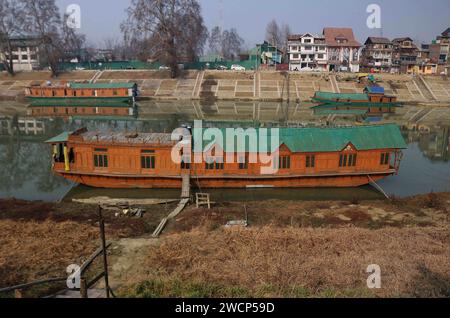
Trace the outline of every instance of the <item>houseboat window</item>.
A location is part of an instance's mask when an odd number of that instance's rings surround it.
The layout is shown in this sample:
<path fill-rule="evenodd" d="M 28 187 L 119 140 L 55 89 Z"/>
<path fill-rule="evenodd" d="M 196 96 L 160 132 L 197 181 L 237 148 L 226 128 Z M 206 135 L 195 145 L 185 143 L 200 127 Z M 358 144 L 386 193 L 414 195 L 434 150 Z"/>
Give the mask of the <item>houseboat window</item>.
<path fill-rule="evenodd" d="M 240 157 L 239 160 L 239 169 L 242 170 L 247 170 L 249 166 L 248 161 L 249 161 L 247 157 Z"/>
<path fill-rule="evenodd" d="M 352 154 L 348 155 L 340 155 L 339 160 L 339 167 L 355 167 L 356 165 L 357 155 L 355 154 Z"/>
<path fill-rule="evenodd" d="M 224 160 L 221 158 L 217 158 L 214 162 L 210 163 L 208 162 L 211 160 L 207 160 L 207 161 L 205 164 L 205 169 L 208 170 L 224 170 Z"/>
<path fill-rule="evenodd" d="M 280 156 L 279 159 L 279 169 L 290 169 L 291 167 L 291 160 L 290 156 Z"/>
<path fill-rule="evenodd" d="M 306 168 L 314 168 L 315 166 L 315 155 L 310 155 L 306 156 Z"/>
<path fill-rule="evenodd" d="M 117 90 L 113 90 L 113 95 L 115 96 L 119 95 L 118 94 Z"/>
<path fill-rule="evenodd" d="M 94 166 L 97 167 L 104 168 L 108 167 L 108 160 L 107 155 L 96 155 L 98 154 L 94 155 Z"/>
<path fill-rule="evenodd" d="M 381 156 L 380 164 L 383 165 L 388 165 L 390 161 L 390 154 L 388 153 L 382 153 Z"/>
<path fill-rule="evenodd" d="M 186 170 L 186 169 L 190 169 L 191 167 L 190 163 L 188 163 L 188 160 L 184 159 L 183 159 L 181 163 L 181 169 Z"/>
<path fill-rule="evenodd" d="M 340 156 L 339 167 L 355 167 L 357 162 L 357 154 L 343 155 L 341 154 Z"/>
<path fill-rule="evenodd" d="M 108 166 L 108 156 L 105 154 L 94 154 L 94 166 L 100 168 L 107 168 Z"/>
<path fill-rule="evenodd" d="M 153 150 L 142 150 L 141 155 L 141 168 L 144 169 L 155 169 L 156 167 L 156 162 L 155 151 Z"/>

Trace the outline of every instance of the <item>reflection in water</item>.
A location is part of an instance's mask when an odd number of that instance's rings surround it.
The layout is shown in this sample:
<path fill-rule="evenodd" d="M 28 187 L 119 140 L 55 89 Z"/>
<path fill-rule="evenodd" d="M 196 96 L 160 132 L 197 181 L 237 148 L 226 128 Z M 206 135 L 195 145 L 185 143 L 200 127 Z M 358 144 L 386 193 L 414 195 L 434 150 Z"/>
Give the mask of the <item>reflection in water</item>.
<path fill-rule="evenodd" d="M 63 179 L 52 174 L 50 164 L 50 150 L 44 141 L 64 131 L 72 131 L 85 126 L 90 130 L 144 132 L 170 132 L 184 124 L 192 124 L 194 119 L 204 118 L 203 127 L 252 127 L 262 125 L 273 125 L 282 124 L 286 118 L 302 118 L 305 125 L 318 119 L 309 119 L 310 112 L 302 110 L 302 107 L 276 103 L 243 103 L 225 102 L 213 104 L 194 103 L 183 106 L 173 103 L 148 103 L 140 112 L 140 119 L 131 119 L 108 117 L 89 118 L 85 117 L 56 118 L 0 117 L 0 198 L 13 197 L 24 199 L 53 201 L 61 199 L 71 188 L 71 184 Z M 400 196 L 405 196 L 429 192 L 450 191 L 449 126 L 432 129 L 424 132 L 404 132 L 409 145 L 405 153 L 399 175 L 388 178 L 379 183 L 388 193 Z M 382 198 L 371 186 L 356 189 L 269 189 L 247 190 L 210 190 L 214 201 L 239 200 L 256 200 L 279 199 L 286 200 L 369 199 Z M 70 192 L 69 197 L 85 197 L 100 196 L 121 197 L 125 196 L 132 197 L 179 198 L 179 190 L 126 190 L 96 189 L 80 186 Z M 156 114 L 149 112 L 152 108 Z"/>

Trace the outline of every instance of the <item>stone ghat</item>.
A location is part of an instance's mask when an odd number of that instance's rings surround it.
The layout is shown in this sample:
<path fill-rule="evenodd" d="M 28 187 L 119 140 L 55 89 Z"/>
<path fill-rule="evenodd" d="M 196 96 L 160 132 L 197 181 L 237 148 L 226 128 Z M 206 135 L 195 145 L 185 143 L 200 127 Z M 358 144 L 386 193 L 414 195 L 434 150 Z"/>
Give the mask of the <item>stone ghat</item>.
<path fill-rule="evenodd" d="M 99 83 L 134 82 L 138 83 L 142 99 L 167 100 L 241 100 L 278 101 L 290 99 L 292 101 L 309 101 L 316 90 L 345 93 L 360 93 L 366 84 L 356 82 L 356 74 L 343 74 L 331 75 L 327 73 L 291 73 L 288 80 L 283 72 L 244 72 L 222 71 L 184 71 L 178 79 L 171 79 L 168 71 L 125 70 L 123 71 L 81 71 L 66 73 L 53 80 L 48 72 L 37 72 L 21 73 L 12 78 L 5 74 L 0 74 L 0 100 L 6 100 L 23 99 L 25 86 L 34 85 L 43 85 L 49 80 L 56 85 L 72 81 L 81 82 L 92 81 Z M 400 102 L 415 102 L 419 103 L 436 102 L 446 103 L 450 101 L 450 77 L 434 76 L 416 77 L 409 75 L 378 74 L 374 76 L 379 80 L 378 85 L 383 86 L 387 94 L 397 96 Z M 334 75 L 336 79 L 336 86 L 332 83 Z"/>

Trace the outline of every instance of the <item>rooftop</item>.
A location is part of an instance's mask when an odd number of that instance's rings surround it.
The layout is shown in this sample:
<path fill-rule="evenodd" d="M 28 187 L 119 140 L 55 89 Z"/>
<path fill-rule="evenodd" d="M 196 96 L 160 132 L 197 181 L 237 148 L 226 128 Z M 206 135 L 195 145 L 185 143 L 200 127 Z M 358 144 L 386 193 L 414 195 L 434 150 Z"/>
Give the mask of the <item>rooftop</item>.
<path fill-rule="evenodd" d="M 273 130 L 264 130 L 256 129 L 258 135 L 262 140 L 266 140 L 268 144 L 267 149 L 277 149 L 284 144 L 293 152 L 302 153 L 329 152 L 336 152 L 341 151 L 351 143 L 358 150 L 393 149 L 403 149 L 408 148 L 398 126 L 393 124 L 387 125 L 328 128 L 279 128 L 279 139 L 275 145 L 270 146 Z M 238 152 L 237 145 L 237 137 L 234 141 L 227 133 L 226 129 L 220 129 L 224 137 L 224 142 L 217 142 L 216 145 L 222 148 L 226 152 L 233 151 Z M 250 142 L 246 142 L 245 148 L 247 152 L 268 151 L 257 147 L 261 147 L 261 142 L 250 145 Z M 211 140 L 203 140 L 203 149 L 211 145 Z"/>
<path fill-rule="evenodd" d="M 338 28 L 328 27 L 323 30 L 323 33 L 325 37 L 327 45 L 332 46 L 357 47 L 361 47 L 361 44 L 357 41 L 351 28 Z M 346 42 L 344 43 L 339 43 L 338 40 L 346 40 Z"/>
<path fill-rule="evenodd" d="M 366 40 L 365 44 L 392 44 L 392 43 L 388 38 L 380 37 L 370 37 Z"/>
<path fill-rule="evenodd" d="M 129 83 L 130 82 L 116 83 L 78 83 L 73 82 L 69 83 L 70 87 L 76 89 L 111 89 L 126 88 L 130 89 L 135 88 L 137 84 L 133 82 Z"/>

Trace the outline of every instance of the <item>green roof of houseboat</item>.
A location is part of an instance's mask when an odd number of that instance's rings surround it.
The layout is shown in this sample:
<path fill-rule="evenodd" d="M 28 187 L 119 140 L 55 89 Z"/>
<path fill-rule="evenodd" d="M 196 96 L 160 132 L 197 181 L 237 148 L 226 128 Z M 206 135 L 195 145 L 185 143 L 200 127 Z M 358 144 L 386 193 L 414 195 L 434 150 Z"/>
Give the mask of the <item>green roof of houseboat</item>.
<path fill-rule="evenodd" d="M 137 83 L 131 82 L 132 83 L 127 82 L 117 83 L 79 83 L 71 82 L 69 87 L 76 89 L 115 89 L 124 88 L 131 89 L 135 87 Z"/>
<path fill-rule="evenodd" d="M 354 109 L 341 109 L 323 108 L 318 108 L 314 109 L 314 115 L 322 116 L 335 115 L 354 115 L 359 116 L 367 114 L 368 110 Z"/>
<path fill-rule="evenodd" d="M 369 100 L 369 98 L 367 94 L 352 93 L 350 94 L 341 93 L 321 92 L 316 92 L 314 98 L 328 100 L 335 100 L 339 99 L 343 101 L 348 100 Z"/>
<path fill-rule="evenodd" d="M 73 133 L 71 132 L 64 132 L 59 135 L 52 138 L 46 141 L 46 143 L 58 143 L 67 142 L 69 138 L 69 136 Z"/>
<path fill-rule="evenodd" d="M 279 128 L 279 140 L 276 145 L 270 148 L 270 142 L 272 130 L 270 129 L 262 131 L 256 130 L 261 137 L 266 139 L 269 144 L 268 148 L 276 149 L 284 144 L 293 152 L 313 153 L 316 152 L 334 152 L 341 151 L 350 143 L 354 145 L 357 150 L 396 149 L 403 149 L 408 148 L 398 126 L 394 124 L 387 125 L 359 126 L 349 127 L 327 128 Z M 225 152 L 238 151 L 236 137 L 234 141 L 227 138 L 226 129 L 219 129 L 224 137 L 224 146 L 219 141 L 217 145 L 223 148 Z M 252 147 L 259 147 L 256 145 L 249 146 L 248 137 L 245 147 L 246 152 L 250 151 Z M 203 140 L 203 149 L 211 144 L 212 140 Z M 196 138 L 194 129 L 194 140 Z"/>

